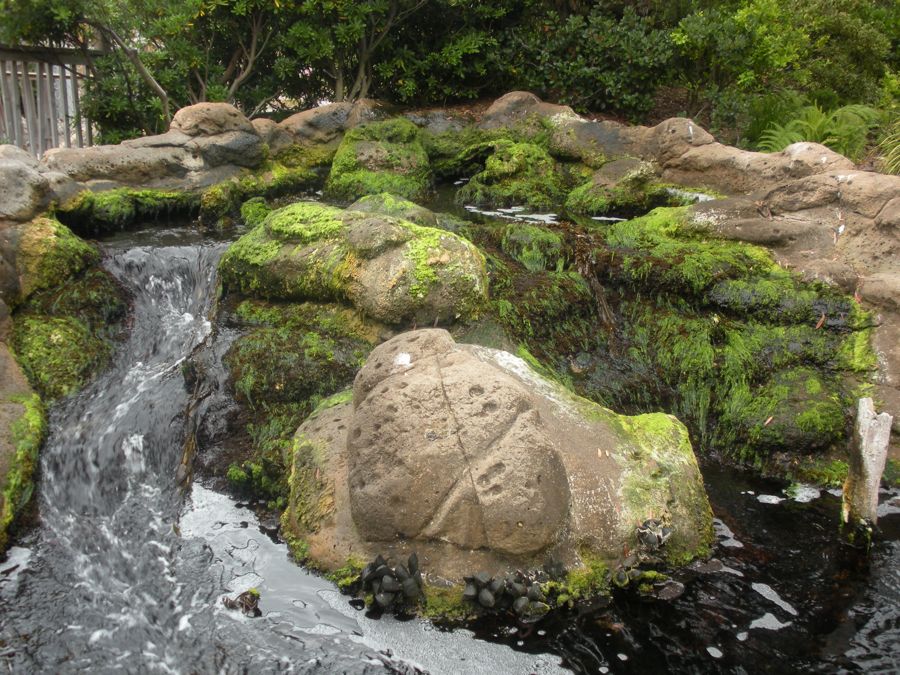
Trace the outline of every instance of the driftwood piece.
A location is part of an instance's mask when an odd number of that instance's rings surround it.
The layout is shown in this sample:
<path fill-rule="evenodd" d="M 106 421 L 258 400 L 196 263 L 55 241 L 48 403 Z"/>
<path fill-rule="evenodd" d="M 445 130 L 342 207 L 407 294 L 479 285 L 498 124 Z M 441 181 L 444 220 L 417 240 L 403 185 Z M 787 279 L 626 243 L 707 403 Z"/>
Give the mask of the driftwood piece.
<path fill-rule="evenodd" d="M 844 524 L 854 525 L 867 523 L 873 526 L 877 520 L 877 514 L 879 483 L 885 466 L 892 422 L 892 416 L 886 413 L 876 414 L 872 398 L 860 398 L 858 404 L 858 408 L 848 476 L 843 489 L 842 520 Z"/>

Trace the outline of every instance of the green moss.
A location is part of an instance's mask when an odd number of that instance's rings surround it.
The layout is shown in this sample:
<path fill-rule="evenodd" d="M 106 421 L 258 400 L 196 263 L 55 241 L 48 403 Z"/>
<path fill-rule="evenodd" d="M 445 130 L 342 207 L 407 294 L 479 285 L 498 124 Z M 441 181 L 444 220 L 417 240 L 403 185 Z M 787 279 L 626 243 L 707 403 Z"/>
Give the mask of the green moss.
<path fill-rule="evenodd" d="M 266 231 L 270 236 L 282 242 L 289 243 L 306 244 L 311 242 L 336 238 L 343 230 L 345 226 L 340 217 L 342 210 L 313 202 L 298 202 L 272 212 L 268 215 L 263 224 Z"/>
<path fill-rule="evenodd" d="M 354 556 L 350 556 L 345 562 L 343 566 L 326 574 L 327 578 L 338 586 L 342 592 L 348 592 L 359 583 L 361 574 L 366 562 Z"/>
<path fill-rule="evenodd" d="M 95 248 L 78 237 L 68 228 L 53 218 L 39 217 L 23 225 L 16 255 L 16 266 L 20 279 L 23 299 L 36 291 L 54 288 L 64 283 L 68 279 L 99 260 L 99 253 Z"/>
<path fill-rule="evenodd" d="M 203 191 L 200 197 L 200 211 L 201 221 L 205 223 L 215 223 L 220 222 L 238 212 L 242 204 L 251 198 L 260 197 L 268 199 L 301 193 L 312 189 L 319 185 L 321 180 L 317 172 L 311 168 L 301 165 L 294 167 L 287 166 L 277 161 L 269 160 L 256 170 L 212 186 Z"/>
<path fill-rule="evenodd" d="M 468 151 L 474 156 L 489 151 L 483 170 L 476 174 L 457 192 L 456 199 L 458 203 L 495 207 L 506 207 L 520 205 L 532 208 L 550 210 L 563 203 L 565 194 L 565 185 L 562 174 L 552 157 L 540 146 L 530 143 L 518 143 L 506 140 L 489 142 L 482 147 L 474 147 Z"/>
<path fill-rule="evenodd" d="M 900 460 L 890 458 L 892 459 L 887 459 L 884 471 L 882 477 L 882 482 L 889 488 L 900 488 Z"/>
<path fill-rule="evenodd" d="M 300 538 L 311 533 L 317 532 L 323 519 L 331 515 L 334 510 L 334 500 L 333 487 L 326 481 L 327 471 L 325 460 L 325 449 L 302 436 L 295 438 L 292 453 L 292 464 L 290 476 L 290 499 L 288 513 L 289 530 L 293 536 Z"/>
<path fill-rule="evenodd" d="M 353 394 L 352 389 L 346 389 L 322 400 L 317 406 L 313 412 L 318 413 L 336 406 L 351 402 L 353 398 Z"/>
<path fill-rule="evenodd" d="M 682 199 L 668 191 L 666 186 L 656 181 L 654 172 L 647 166 L 641 166 L 628 173 L 614 184 L 607 185 L 598 183 L 591 179 L 572 190 L 566 200 L 565 209 L 572 214 L 593 216 L 613 213 L 620 215 L 640 215 L 656 207 L 682 205 Z"/>
<path fill-rule="evenodd" d="M 327 198 L 342 201 L 353 201 L 365 195 L 387 192 L 412 200 L 420 200 L 428 195 L 432 176 L 427 155 L 421 142 L 418 128 L 403 117 L 386 121 L 370 123 L 356 127 L 346 133 L 335 155 L 325 189 Z"/>
<path fill-rule="evenodd" d="M 386 215 L 427 227 L 437 227 L 437 218 L 433 212 L 413 202 L 390 193 L 383 193 L 366 195 L 350 206 L 347 210 L 353 210 Z"/>
<path fill-rule="evenodd" d="M 6 549 L 11 528 L 16 517 L 27 505 L 33 493 L 33 477 L 37 462 L 39 449 L 46 432 L 46 414 L 41 400 L 37 394 L 29 396 L 16 397 L 7 402 L 22 406 L 23 412 L 10 426 L 11 440 L 14 452 L 8 472 L 0 486 L 0 554 Z"/>
<path fill-rule="evenodd" d="M 94 267 L 56 287 L 36 292 L 18 311 L 29 314 L 76 318 L 83 321 L 96 335 L 110 337 L 116 333 L 122 320 L 126 316 L 127 306 L 123 290 L 107 271 Z"/>
<path fill-rule="evenodd" d="M 445 587 L 426 584 L 424 588 L 425 603 L 421 611 L 424 616 L 436 620 L 461 621 L 474 617 L 475 613 L 472 605 L 463 599 L 463 586 L 453 586 Z"/>
<path fill-rule="evenodd" d="M 560 598 L 565 595 L 566 602 L 582 600 L 609 593 L 610 575 L 608 565 L 585 550 L 581 554 L 582 566 L 569 571 L 561 585 L 554 589 L 557 595 L 558 604 L 563 604 Z"/>
<path fill-rule="evenodd" d="M 111 351 L 109 343 L 93 334 L 85 323 L 72 317 L 56 317 L 33 315 L 25 315 L 16 317 L 13 326 L 11 345 L 17 358 L 33 387 L 45 398 L 51 400 L 75 392 L 106 364 Z"/>
<path fill-rule="evenodd" d="M 263 197 L 255 197 L 248 200 L 241 205 L 240 212 L 242 221 L 249 227 L 255 227 L 261 224 L 269 214 L 271 210 Z"/>
<path fill-rule="evenodd" d="M 803 457 L 792 462 L 787 470 L 788 477 L 793 481 L 800 483 L 810 483 L 832 488 L 840 488 L 846 480 L 849 470 L 849 465 L 845 460 L 810 457 Z"/>
<path fill-rule="evenodd" d="M 305 145 L 294 144 L 278 152 L 274 158 L 282 166 L 292 169 L 304 169 L 308 170 L 327 167 L 331 164 L 338 145 L 325 144 Z"/>
<path fill-rule="evenodd" d="M 538 272 L 547 269 L 555 269 L 560 272 L 564 268 L 566 260 L 563 251 L 563 242 L 562 237 L 549 229 L 522 223 L 507 225 L 502 242 L 502 250 L 525 266 L 530 272 Z"/>
<path fill-rule="evenodd" d="M 118 230 L 137 222 L 182 216 L 189 216 L 196 213 L 200 204 L 200 198 L 198 194 L 187 191 L 169 191 L 145 189 L 121 188 L 103 192 L 93 192 L 86 190 L 80 193 L 73 199 L 57 208 L 57 214 L 62 221 L 81 232 L 97 234 Z"/>

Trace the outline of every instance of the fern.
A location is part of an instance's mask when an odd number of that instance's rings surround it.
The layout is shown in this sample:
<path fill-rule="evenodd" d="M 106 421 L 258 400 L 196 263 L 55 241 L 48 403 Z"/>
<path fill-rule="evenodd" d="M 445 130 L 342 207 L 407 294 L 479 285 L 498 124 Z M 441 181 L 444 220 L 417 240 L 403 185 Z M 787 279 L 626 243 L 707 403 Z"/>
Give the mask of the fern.
<path fill-rule="evenodd" d="M 782 150 L 793 142 L 805 141 L 821 143 L 853 160 L 858 160 L 864 152 L 870 131 L 883 120 L 884 115 L 883 111 L 864 105 L 854 104 L 841 107 L 832 111 L 825 111 L 817 105 L 806 106 L 797 111 L 797 116 L 783 125 L 773 123 L 761 134 L 758 148 L 763 151 L 774 152 Z"/>
<path fill-rule="evenodd" d="M 894 120 L 885 136 L 879 144 L 879 149 L 881 153 L 882 169 L 885 173 L 897 175 L 900 174 L 900 115 L 894 119 Z"/>

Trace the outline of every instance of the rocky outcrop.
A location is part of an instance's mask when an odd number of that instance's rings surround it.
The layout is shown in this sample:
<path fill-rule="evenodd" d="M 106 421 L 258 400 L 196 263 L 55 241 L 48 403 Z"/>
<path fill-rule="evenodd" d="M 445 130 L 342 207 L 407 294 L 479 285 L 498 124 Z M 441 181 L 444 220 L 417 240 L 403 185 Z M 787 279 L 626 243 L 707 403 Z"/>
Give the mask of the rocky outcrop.
<path fill-rule="evenodd" d="M 62 174 L 93 189 L 105 189 L 124 186 L 190 189 L 211 185 L 238 174 L 242 169 L 257 167 L 264 159 L 262 140 L 249 120 L 233 106 L 223 103 L 203 103 L 178 110 L 167 133 L 125 141 L 119 145 L 82 148 L 56 148 L 46 152 L 41 163 L 42 171 Z"/>
<path fill-rule="evenodd" d="M 354 381 L 352 395 L 330 407 L 328 403 L 298 429 L 292 453 L 291 501 L 284 521 L 292 535 L 305 540 L 311 560 L 326 569 L 338 568 L 350 554 L 368 559 L 381 552 L 399 559 L 415 549 L 431 575 L 454 582 L 480 569 L 493 574 L 540 566 L 548 557 L 573 570 L 596 558 L 613 565 L 629 549 L 639 549 L 636 527 L 648 519 L 658 519 L 673 531 L 663 553 L 677 565 L 706 552 L 711 538 L 711 513 L 685 427 L 673 417 L 662 414 L 621 417 L 536 374 L 524 361 L 506 352 L 456 344 L 444 330 L 422 330 L 399 335 L 376 348 Z"/>
<path fill-rule="evenodd" d="M 456 235 L 388 216 L 360 211 L 346 211 L 312 202 L 300 202 L 270 213 L 261 224 L 233 244 L 223 257 L 220 268 L 225 286 L 249 295 L 270 299 L 306 299 L 320 301 L 335 300 L 349 302 L 372 318 L 394 325 L 412 321 L 431 323 L 478 315 L 486 299 L 487 281 L 483 257 L 473 245 Z"/>
<path fill-rule="evenodd" d="M 0 192 L 0 220 L 7 219 L 22 221 L 31 219 L 47 206 L 50 194 L 50 183 L 47 177 L 38 172 L 35 160 L 27 153 L 14 146 L 8 145 L 0 145 L 0 184 L 4 188 Z"/>
<path fill-rule="evenodd" d="M 364 123 L 385 119 L 387 115 L 383 105 L 370 99 L 362 99 L 355 102 L 340 102 L 328 104 L 297 113 L 285 119 L 278 126 L 292 136 L 295 142 L 302 144 L 325 144 L 339 141 L 345 131 Z"/>

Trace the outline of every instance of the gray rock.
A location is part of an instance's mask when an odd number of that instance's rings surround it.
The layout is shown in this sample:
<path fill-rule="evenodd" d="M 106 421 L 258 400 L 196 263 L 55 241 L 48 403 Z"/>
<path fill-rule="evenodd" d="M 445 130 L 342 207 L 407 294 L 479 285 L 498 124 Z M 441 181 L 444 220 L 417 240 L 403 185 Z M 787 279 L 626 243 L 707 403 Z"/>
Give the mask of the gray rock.
<path fill-rule="evenodd" d="M 252 134 L 256 133 L 252 125 L 245 115 L 231 104 L 220 102 L 206 102 L 185 107 L 179 110 L 174 116 L 170 126 L 171 130 L 179 131 L 191 137 L 200 136 L 211 136 L 234 131 L 240 131 Z"/>
<path fill-rule="evenodd" d="M 30 162 L 14 159 L 0 159 L 0 184 L 3 188 L 0 192 L 0 219 L 9 219 L 21 221 L 29 220 L 40 212 L 46 205 L 50 191 L 48 179 L 37 172 Z M 15 153 L 7 153 L 12 154 L 15 158 Z"/>

